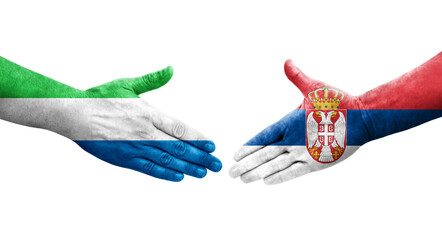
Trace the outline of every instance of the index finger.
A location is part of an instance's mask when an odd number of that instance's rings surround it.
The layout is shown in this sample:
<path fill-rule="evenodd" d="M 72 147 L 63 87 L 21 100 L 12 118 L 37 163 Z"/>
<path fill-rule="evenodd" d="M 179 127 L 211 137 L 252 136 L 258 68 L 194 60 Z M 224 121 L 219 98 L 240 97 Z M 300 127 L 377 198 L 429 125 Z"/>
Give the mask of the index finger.
<path fill-rule="evenodd" d="M 234 158 L 235 161 L 238 161 L 266 146 L 281 140 L 283 136 L 283 130 L 278 122 L 271 125 L 266 128 L 256 135 L 245 144 L 235 153 Z"/>
<path fill-rule="evenodd" d="M 158 129 L 173 137 L 186 142 L 206 152 L 210 153 L 215 150 L 215 146 L 214 142 L 210 140 L 204 135 L 191 127 L 176 119 L 160 112 L 157 110 L 154 111 L 152 121 L 154 126 Z"/>

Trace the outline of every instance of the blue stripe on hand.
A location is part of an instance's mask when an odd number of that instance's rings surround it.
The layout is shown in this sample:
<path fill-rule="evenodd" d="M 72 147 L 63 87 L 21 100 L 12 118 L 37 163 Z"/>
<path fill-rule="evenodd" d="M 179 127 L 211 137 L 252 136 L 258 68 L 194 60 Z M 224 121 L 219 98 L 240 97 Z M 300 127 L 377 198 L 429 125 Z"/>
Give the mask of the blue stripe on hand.
<path fill-rule="evenodd" d="M 207 173 L 206 168 L 217 173 L 222 167 L 221 161 L 206 151 L 200 149 L 194 146 L 203 146 L 214 143 L 211 141 L 124 141 L 85 141 L 74 141 L 83 149 L 98 158 L 114 165 L 135 170 L 155 177 L 172 181 L 178 181 L 182 180 L 184 174 L 200 178 L 204 177 Z"/>
<path fill-rule="evenodd" d="M 372 140 L 376 139 L 398 132 L 405 130 L 442 116 L 442 110 L 347 110 L 347 145 L 352 146 L 359 146 Z M 254 146 L 264 146 L 268 145 L 285 146 L 306 146 L 306 110 L 295 110 L 288 114 L 277 122 L 266 128 L 248 141 L 245 145 Z"/>

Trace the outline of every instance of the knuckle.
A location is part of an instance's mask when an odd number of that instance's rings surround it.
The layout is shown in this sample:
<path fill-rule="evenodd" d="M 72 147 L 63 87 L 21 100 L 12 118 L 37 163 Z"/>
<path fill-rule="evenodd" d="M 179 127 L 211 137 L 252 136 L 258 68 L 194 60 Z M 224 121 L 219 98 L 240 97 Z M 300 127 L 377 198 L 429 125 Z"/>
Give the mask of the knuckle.
<path fill-rule="evenodd" d="M 271 171 L 272 172 L 276 172 L 280 170 L 279 162 L 275 161 L 276 162 L 271 162 L 269 165 L 269 167 Z"/>
<path fill-rule="evenodd" d="M 236 169 L 238 175 L 240 175 L 244 174 L 244 173 L 249 171 L 251 169 L 244 165 L 238 165 L 237 171 Z"/>
<path fill-rule="evenodd" d="M 198 161 L 199 164 L 204 166 L 207 165 L 208 159 L 209 154 L 205 153 L 201 153 L 199 156 Z"/>
<path fill-rule="evenodd" d="M 174 143 L 173 150 L 174 154 L 178 156 L 181 156 L 185 154 L 187 150 L 186 145 L 185 146 L 184 142 L 178 141 Z"/>
<path fill-rule="evenodd" d="M 146 173 L 147 174 L 151 173 L 154 167 L 154 164 L 152 162 L 149 162 L 145 163 L 142 167 L 142 172 Z"/>
<path fill-rule="evenodd" d="M 162 154 L 161 152 L 160 159 L 161 164 L 163 164 L 165 166 L 169 165 L 172 159 L 172 156 L 170 154 L 163 152 Z"/>
<path fill-rule="evenodd" d="M 257 165 L 258 164 L 254 161 L 244 161 L 241 163 L 242 164 L 240 165 L 244 167 L 245 171 L 247 171 L 256 167 Z"/>
<path fill-rule="evenodd" d="M 186 132 L 186 128 L 185 127 L 182 123 L 178 122 L 174 124 L 173 128 L 172 132 L 173 130 L 173 135 L 178 138 L 180 138 L 184 136 Z"/>
<path fill-rule="evenodd" d="M 151 87 L 152 83 L 152 78 L 151 74 L 146 74 L 148 75 L 145 75 L 141 77 L 144 83 L 149 87 Z"/>
<path fill-rule="evenodd" d="M 154 112 L 152 113 L 151 114 L 151 118 L 153 123 L 155 127 L 160 128 L 163 126 L 163 120 L 161 116 L 160 117 L 159 113 Z"/>
<path fill-rule="evenodd" d="M 135 128 L 131 131 L 130 130 L 130 135 L 135 137 L 138 139 L 153 139 L 154 134 L 155 134 L 153 130 L 148 127 L 144 126 L 143 127 Z"/>

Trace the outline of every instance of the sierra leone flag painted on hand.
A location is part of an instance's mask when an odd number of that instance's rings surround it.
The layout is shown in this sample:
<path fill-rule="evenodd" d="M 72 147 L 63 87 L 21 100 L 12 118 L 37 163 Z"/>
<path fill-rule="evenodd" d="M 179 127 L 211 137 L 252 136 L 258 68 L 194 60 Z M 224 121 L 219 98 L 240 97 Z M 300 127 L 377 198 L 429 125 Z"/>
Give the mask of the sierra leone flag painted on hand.
<path fill-rule="evenodd" d="M 119 79 L 84 91 L 73 88 L 22 67 L 0 57 L 0 79 L 1 83 L 0 96 L 0 115 L 2 119 L 25 125 L 47 129 L 58 133 L 73 140 L 82 148 L 93 155 L 105 161 L 115 165 L 136 170 L 158 178 L 174 181 L 181 181 L 185 174 L 200 178 L 204 177 L 209 169 L 216 172 L 222 168 L 221 162 L 211 154 L 215 149 L 215 144 L 206 137 L 194 129 L 175 119 L 162 113 L 141 99 L 138 95 L 161 87 L 171 79 L 173 72 L 172 66 L 141 77 Z"/>

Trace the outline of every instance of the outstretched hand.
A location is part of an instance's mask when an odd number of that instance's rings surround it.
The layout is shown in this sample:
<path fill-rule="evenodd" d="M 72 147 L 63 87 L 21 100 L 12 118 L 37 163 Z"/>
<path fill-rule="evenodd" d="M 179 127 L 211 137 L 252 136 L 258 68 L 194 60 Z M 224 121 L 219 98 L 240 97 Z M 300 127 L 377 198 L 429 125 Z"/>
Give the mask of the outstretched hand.
<path fill-rule="evenodd" d="M 240 177 L 243 182 L 247 183 L 263 179 L 266 184 L 275 184 L 287 181 L 314 171 L 322 170 L 344 160 L 356 151 L 358 147 L 369 140 L 370 136 L 363 119 L 358 98 L 338 89 L 308 77 L 295 66 L 292 61 L 288 60 L 284 67 L 288 79 L 297 86 L 304 96 L 304 99 L 300 106 L 277 122 L 266 128 L 250 140 L 235 153 L 234 158 L 237 163 L 229 170 L 232 178 Z M 357 110 L 349 114 L 348 109 Z"/>
<path fill-rule="evenodd" d="M 207 172 L 206 168 L 217 173 L 222 167 L 221 161 L 209 153 L 215 151 L 215 144 L 202 134 L 181 122 L 167 115 L 162 113 L 146 102 L 138 97 L 139 94 L 161 87 L 171 79 L 173 72 L 171 66 L 162 70 L 141 77 L 120 79 L 92 88 L 84 92 L 85 98 L 65 99 L 66 109 L 70 109 L 69 116 L 63 119 L 69 119 L 62 127 L 55 131 L 73 140 L 83 149 L 93 155 L 109 163 L 141 172 L 157 178 L 173 181 L 182 181 L 184 174 L 203 179 Z"/>

